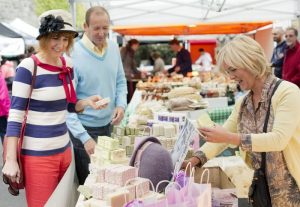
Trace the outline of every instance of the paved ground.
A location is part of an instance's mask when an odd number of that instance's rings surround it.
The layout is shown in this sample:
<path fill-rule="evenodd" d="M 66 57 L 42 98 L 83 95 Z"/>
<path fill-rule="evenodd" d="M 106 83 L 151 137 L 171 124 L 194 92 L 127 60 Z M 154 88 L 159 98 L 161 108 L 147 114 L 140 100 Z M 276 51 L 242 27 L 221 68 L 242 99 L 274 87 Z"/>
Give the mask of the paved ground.
<path fill-rule="evenodd" d="M 7 185 L 4 184 L 2 180 L 2 174 L 0 171 L 0 207 L 26 207 L 26 203 L 25 199 L 24 190 L 21 191 L 19 196 L 13 196 L 7 192 Z M 0 143 L 0 152 L 1 154 L 0 159 L 1 157 L 0 165 L 0 169 L 2 169 L 2 146 Z"/>

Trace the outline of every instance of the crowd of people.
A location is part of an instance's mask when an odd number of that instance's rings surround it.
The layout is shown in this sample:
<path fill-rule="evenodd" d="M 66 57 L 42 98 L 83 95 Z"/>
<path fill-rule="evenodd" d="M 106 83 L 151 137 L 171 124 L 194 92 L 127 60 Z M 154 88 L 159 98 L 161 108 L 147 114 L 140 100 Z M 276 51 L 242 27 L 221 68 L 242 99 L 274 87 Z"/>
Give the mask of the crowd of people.
<path fill-rule="evenodd" d="M 39 42 L 39 49 L 37 53 L 25 59 L 17 66 L 10 100 L 4 79 L 0 75 L 0 135 L 7 140 L 7 151 L 6 158 L 2 171 L 12 182 L 19 182 L 21 170 L 17 160 L 17 145 L 22 127 L 22 123 L 26 121 L 26 131 L 22 145 L 21 163 L 24 174 L 27 205 L 31 207 L 44 206 L 69 167 L 72 159 L 72 148 L 74 149 L 76 172 L 80 184 L 84 183 L 89 173 L 90 155 L 94 153 L 98 136 L 110 136 L 112 127 L 121 123 L 129 98 L 127 97 L 132 79 L 145 77 L 144 73 L 137 70 L 134 55 L 139 46 L 139 41 L 135 39 L 128 41 L 127 45 L 120 50 L 117 44 L 107 38 L 110 27 L 110 16 L 107 10 L 100 6 L 94 6 L 87 10 L 85 18 L 83 38 L 73 43 L 78 34 L 72 25 L 71 15 L 63 10 L 50 10 L 40 15 Z M 189 161 L 194 166 L 201 166 L 225 149 L 229 145 L 239 146 L 248 165 L 258 171 L 264 162 L 269 200 L 273 206 L 300 206 L 300 166 L 299 162 L 300 124 L 300 109 L 297 105 L 300 101 L 300 47 L 297 39 L 298 31 L 292 27 L 284 31 L 277 27 L 273 33 L 276 46 L 272 59 L 272 65 L 275 75 L 285 81 L 276 78 L 261 46 L 253 39 L 244 35 L 238 36 L 223 47 L 217 57 L 217 65 L 224 74 L 237 82 L 242 90 L 250 92 L 237 102 L 231 115 L 223 127 L 219 126 L 199 129 L 206 139 L 207 143 L 199 149 Z M 175 73 L 185 75 L 193 70 L 190 52 L 183 47 L 177 39 L 170 41 L 170 47 L 176 54 L 176 64 L 168 70 L 169 74 Z M 210 71 L 212 62 L 211 55 L 201 48 L 200 55 L 196 63 L 202 65 L 205 71 Z M 165 71 L 164 62 L 158 53 L 153 53 L 154 73 Z M 109 103 L 102 105 L 97 103 L 104 98 L 109 98 Z M 29 116 L 24 120 L 26 112 Z"/>

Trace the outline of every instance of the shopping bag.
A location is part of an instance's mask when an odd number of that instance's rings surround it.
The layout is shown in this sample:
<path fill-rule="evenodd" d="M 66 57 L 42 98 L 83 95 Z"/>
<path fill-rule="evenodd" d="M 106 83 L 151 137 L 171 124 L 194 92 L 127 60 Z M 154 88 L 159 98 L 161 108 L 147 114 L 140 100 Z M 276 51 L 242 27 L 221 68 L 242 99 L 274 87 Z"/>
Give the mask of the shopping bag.
<path fill-rule="evenodd" d="M 209 171 L 210 176 L 206 178 L 210 184 L 211 182 L 212 188 L 212 206 L 215 207 L 226 206 L 237 207 L 238 205 L 238 199 L 236 195 L 236 188 L 235 186 L 224 172 L 220 167 L 208 167 L 199 169 L 201 168 L 196 169 L 195 178 L 196 182 L 198 182 L 202 183 L 203 181 L 200 180 L 200 175 L 202 175 L 204 170 L 209 170 Z"/>
<path fill-rule="evenodd" d="M 45 205 L 45 207 L 71 207 L 75 206 L 79 196 L 79 193 L 77 192 L 78 184 L 79 186 L 78 181 L 76 176 L 75 175 L 75 161 L 73 149 L 72 147 L 72 160 L 69 167 L 68 168 L 55 190 L 50 197 Z"/>
<path fill-rule="evenodd" d="M 181 189 L 184 199 L 185 202 L 187 207 L 204 207 L 211 206 L 212 191 L 210 182 L 208 184 L 209 178 L 209 170 L 203 171 L 201 178 L 201 184 L 197 183 L 194 182 L 194 168 L 192 172 L 193 176 L 190 179 L 186 186 Z M 203 181 L 203 177 L 206 172 L 208 174 L 208 178 L 206 182 Z"/>
<path fill-rule="evenodd" d="M 145 196 L 144 193 L 140 194 L 143 195 L 144 195 L 143 197 L 137 198 L 131 201 L 124 205 L 124 207 L 167 207 L 168 205 L 168 203 L 166 197 L 161 194 L 160 194 L 155 191 L 151 191 Z M 128 186 L 129 183 L 135 179 L 131 179 L 126 182 L 125 187 Z M 152 188 L 153 189 L 155 190 L 153 183 L 152 183 L 150 179 L 149 182 Z M 136 189 L 140 191 L 144 190 L 142 188 L 140 188 L 142 189 Z M 157 190 L 158 188 L 159 184 L 158 186 L 157 184 Z"/>

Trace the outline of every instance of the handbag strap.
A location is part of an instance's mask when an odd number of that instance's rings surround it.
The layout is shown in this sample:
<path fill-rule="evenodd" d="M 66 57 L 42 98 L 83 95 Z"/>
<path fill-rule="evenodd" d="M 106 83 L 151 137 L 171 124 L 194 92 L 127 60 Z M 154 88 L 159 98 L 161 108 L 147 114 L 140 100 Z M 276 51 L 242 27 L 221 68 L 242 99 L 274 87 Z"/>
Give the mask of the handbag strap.
<path fill-rule="evenodd" d="M 18 158 L 20 159 L 21 151 L 24 138 L 25 132 L 25 130 L 27 119 L 29 108 L 31 97 L 35 83 L 37 70 L 37 64 L 35 60 L 31 57 L 32 58 L 34 63 L 34 67 L 32 77 L 30 89 L 28 99 L 26 105 L 24 117 L 22 124 L 20 136 L 20 139 L 18 143 L 18 147 L 17 150 L 18 154 Z"/>
<path fill-rule="evenodd" d="M 263 128 L 263 132 L 265 132 L 266 134 L 267 130 L 268 124 L 270 113 L 271 104 L 271 100 L 275 92 L 282 81 L 280 78 L 277 82 L 276 80 L 275 86 L 272 92 L 269 102 L 266 116 Z M 264 173 L 265 172 L 266 160 L 266 152 L 262 152 L 262 156 L 261 169 L 262 169 Z"/>

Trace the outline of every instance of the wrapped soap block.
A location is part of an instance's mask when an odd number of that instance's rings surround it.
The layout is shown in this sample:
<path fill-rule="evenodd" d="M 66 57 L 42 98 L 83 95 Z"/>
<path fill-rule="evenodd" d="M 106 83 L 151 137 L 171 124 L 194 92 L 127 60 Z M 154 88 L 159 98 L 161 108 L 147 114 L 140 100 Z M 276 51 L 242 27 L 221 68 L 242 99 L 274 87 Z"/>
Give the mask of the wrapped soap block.
<path fill-rule="evenodd" d="M 134 135 L 139 135 L 140 131 L 140 129 L 139 128 L 135 128 L 134 131 L 135 132 Z"/>
<path fill-rule="evenodd" d="M 107 202 L 103 200 L 98 200 L 93 198 L 87 201 L 89 201 L 89 206 L 84 206 L 87 207 L 109 207 L 111 206 L 107 205 Z"/>
<path fill-rule="evenodd" d="M 159 136 L 165 136 L 164 126 L 165 125 L 161 124 L 159 126 Z"/>
<path fill-rule="evenodd" d="M 122 147 L 126 148 L 124 147 L 131 145 L 131 138 L 128 136 L 124 136 L 124 138 L 123 136 L 121 140 L 122 140 L 121 144 L 122 142 Z"/>
<path fill-rule="evenodd" d="M 112 207 L 122 207 L 127 203 L 129 202 L 129 192 L 125 190 L 118 190 L 118 191 L 111 193 L 107 195 L 107 204 Z"/>
<path fill-rule="evenodd" d="M 110 159 L 113 161 L 122 161 L 126 159 L 126 151 L 123 149 L 118 149 L 110 151 Z"/>
<path fill-rule="evenodd" d="M 106 166 L 105 173 L 105 182 L 112 183 L 111 179 L 112 181 L 114 178 L 113 179 L 111 171 L 116 168 L 123 166 L 118 164 L 114 164 L 112 165 Z"/>
<path fill-rule="evenodd" d="M 111 155 L 111 151 L 105 148 L 101 147 L 97 145 L 96 145 L 95 149 L 95 153 L 98 159 L 101 158 L 109 160 Z"/>
<path fill-rule="evenodd" d="M 119 140 L 110 138 L 105 140 L 105 144 L 104 146 L 106 149 L 113 150 L 118 148 L 119 146 Z"/>
<path fill-rule="evenodd" d="M 113 184 L 105 183 L 105 185 L 103 187 L 103 199 L 107 200 L 107 195 L 114 192 L 121 187 L 118 186 Z"/>
<path fill-rule="evenodd" d="M 101 147 L 104 147 L 105 145 L 105 141 L 106 139 L 105 138 L 107 137 L 103 136 L 98 136 L 98 138 L 97 145 Z"/>
<path fill-rule="evenodd" d="M 86 186 L 82 185 L 80 185 L 77 190 L 79 192 L 85 197 L 83 198 L 89 199 L 93 196 L 92 193 L 93 192 L 92 189 Z"/>
<path fill-rule="evenodd" d="M 111 171 L 113 171 L 112 174 L 114 177 L 113 183 L 120 186 L 124 186 L 127 181 L 136 177 L 136 170 L 138 170 L 134 167 L 128 166 L 121 166 L 123 167 L 116 168 Z"/>
<path fill-rule="evenodd" d="M 204 113 L 202 114 L 198 117 L 197 122 L 199 127 L 213 127 L 215 123 L 212 121 L 208 113 Z"/>
<path fill-rule="evenodd" d="M 164 133 L 165 137 L 170 138 L 174 137 L 175 135 L 175 127 L 172 125 L 165 125 L 164 128 Z"/>
<path fill-rule="evenodd" d="M 126 135 L 130 135 L 130 128 L 129 127 L 125 127 L 125 133 Z"/>
<path fill-rule="evenodd" d="M 138 199 L 142 201 L 144 205 L 148 205 L 161 206 L 165 206 L 167 207 L 168 205 L 168 201 L 165 195 L 163 194 L 162 194 L 155 192 L 151 191 L 149 192 L 140 198 Z"/>
<path fill-rule="evenodd" d="M 94 183 L 92 186 L 92 192 L 93 198 L 101 200 L 105 197 L 103 195 L 104 189 L 104 185 L 105 187 L 106 183 Z"/>
<path fill-rule="evenodd" d="M 139 198 L 145 195 L 145 194 L 149 193 L 150 189 L 150 185 L 149 180 L 144 178 L 138 177 L 128 183 L 131 185 L 134 185 L 135 186 L 136 198 Z"/>
<path fill-rule="evenodd" d="M 115 131 L 114 133 L 119 136 L 124 136 L 125 134 L 125 128 L 121 127 L 114 127 Z"/>
<path fill-rule="evenodd" d="M 155 136 L 155 137 L 160 136 L 160 125 L 158 124 L 153 124 L 152 129 L 152 135 Z"/>
<path fill-rule="evenodd" d="M 103 167 L 101 167 L 97 165 L 97 166 L 92 163 L 89 164 L 89 169 L 91 176 L 95 176 L 96 178 L 96 182 L 104 182 L 105 174 L 105 168 Z"/>
<path fill-rule="evenodd" d="M 135 141 L 135 137 L 137 136 L 133 135 L 129 135 L 130 141 L 130 145 L 133 145 Z"/>
<path fill-rule="evenodd" d="M 126 149 L 126 156 L 131 156 L 132 155 L 134 150 L 134 146 L 132 145 L 130 146 L 126 146 L 125 151 Z"/>

